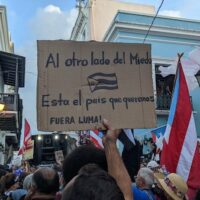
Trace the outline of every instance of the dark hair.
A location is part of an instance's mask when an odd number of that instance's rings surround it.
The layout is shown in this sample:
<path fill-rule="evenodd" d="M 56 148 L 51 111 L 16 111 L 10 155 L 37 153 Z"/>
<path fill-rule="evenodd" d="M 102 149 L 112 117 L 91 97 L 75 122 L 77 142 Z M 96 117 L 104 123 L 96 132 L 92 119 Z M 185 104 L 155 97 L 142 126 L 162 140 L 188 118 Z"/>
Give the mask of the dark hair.
<path fill-rule="evenodd" d="M 17 182 L 17 176 L 15 174 L 11 173 L 7 173 L 6 175 L 1 177 L 0 182 L 0 194 L 2 194 Z"/>
<path fill-rule="evenodd" d="M 18 180 L 19 184 L 19 188 L 22 189 L 23 188 L 23 184 L 24 180 L 25 179 L 27 175 L 28 175 L 30 174 L 26 172 L 22 172 L 19 176 Z"/>
<path fill-rule="evenodd" d="M 199 200 L 200 198 L 200 188 L 197 192 L 195 199 L 195 200 Z"/>
<path fill-rule="evenodd" d="M 97 165 L 93 164 L 89 164 L 85 166 L 80 170 L 79 174 L 72 185 L 63 190 L 62 200 L 79 200 L 77 199 L 86 200 L 124 200 L 124 197 L 121 191 L 116 182 L 108 173 L 97 166 Z"/>
<path fill-rule="evenodd" d="M 33 175 L 32 179 L 33 183 L 35 186 L 38 192 L 40 192 L 45 194 L 49 194 L 56 193 L 59 189 L 59 177 L 57 173 L 54 169 L 46 167 L 45 168 L 41 168 L 36 171 Z"/>
<path fill-rule="evenodd" d="M 165 193 L 162 188 L 160 188 L 155 182 L 152 186 L 151 191 L 152 189 L 153 194 L 157 196 L 158 198 L 159 196 L 159 199 L 163 200 L 167 200 L 167 197 L 166 199 Z"/>
<path fill-rule="evenodd" d="M 4 176 L 5 177 L 4 181 L 5 179 L 5 189 L 8 189 L 12 186 L 17 182 L 17 176 L 15 174 L 9 173 Z"/>
<path fill-rule="evenodd" d="M 76 176 L 81 168 L 82 167 L 87 164 L 91 163 L 95 163 L 96 164 L 103 169 L 107 171 L 107 165 L 106 158 L 104 150 L 97 148 L 93 145 L 85 145 L 77 148 L 66 157 L 63 164 L 63 176 L 66 184 L 75 176 Z"/>
<path fill-rule="evenodd" d="M 7 171 L 3 169 L 0 168 L 0 178 L 5 175 L 6 175 Z"/>

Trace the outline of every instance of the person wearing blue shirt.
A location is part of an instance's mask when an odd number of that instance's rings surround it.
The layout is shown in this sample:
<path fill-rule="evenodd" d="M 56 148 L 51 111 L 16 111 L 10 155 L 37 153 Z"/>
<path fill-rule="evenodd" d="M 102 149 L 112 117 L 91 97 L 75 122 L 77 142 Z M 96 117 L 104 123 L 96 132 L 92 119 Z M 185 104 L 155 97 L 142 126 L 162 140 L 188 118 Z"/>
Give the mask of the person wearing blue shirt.
<path fill-rule="evenodd" d="M 145 168 L 141 168 L 138 173 L 136 179 L 136 186 L 133 186 L 132 190 L 133 194 L 134 200 L 155 200 L 155 197 L 152 191 L 151 192 L 151 188 L 154 182 L 154 176 L 153 171 L 148 168 L 144 167 Z"/>

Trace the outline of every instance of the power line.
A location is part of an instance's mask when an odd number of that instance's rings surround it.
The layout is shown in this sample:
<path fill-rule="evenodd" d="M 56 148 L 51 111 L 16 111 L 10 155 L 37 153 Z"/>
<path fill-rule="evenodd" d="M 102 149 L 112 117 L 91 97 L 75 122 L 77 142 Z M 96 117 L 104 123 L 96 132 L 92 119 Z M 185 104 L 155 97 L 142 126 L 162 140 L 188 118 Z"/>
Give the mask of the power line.
<path fill-rule="evenodd" d="M 155 16 L 154 17 L 150 26 L 147 32 L 143 41 L 144 44 L 146 40 L 146 38 L 147 38 L 151 28 L 152 27 L 155 20 L 156 19 L 159 12 L 164 2 L 164 0 L 162 0 L 162 1 L 157 11 Z"/>

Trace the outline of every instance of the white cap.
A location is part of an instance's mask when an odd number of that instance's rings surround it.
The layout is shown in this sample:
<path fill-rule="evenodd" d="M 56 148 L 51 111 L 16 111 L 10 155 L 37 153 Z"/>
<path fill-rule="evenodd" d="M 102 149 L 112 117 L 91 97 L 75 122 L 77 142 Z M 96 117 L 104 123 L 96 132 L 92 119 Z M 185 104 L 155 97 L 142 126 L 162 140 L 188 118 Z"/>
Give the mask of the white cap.
<path fill-rule="evenodd" d="M 149 168 L 154 168 L 159 167 L 159 165 L 156 161 L 153 160 L 151 161 L 147 164 L 148 169 Z"/>

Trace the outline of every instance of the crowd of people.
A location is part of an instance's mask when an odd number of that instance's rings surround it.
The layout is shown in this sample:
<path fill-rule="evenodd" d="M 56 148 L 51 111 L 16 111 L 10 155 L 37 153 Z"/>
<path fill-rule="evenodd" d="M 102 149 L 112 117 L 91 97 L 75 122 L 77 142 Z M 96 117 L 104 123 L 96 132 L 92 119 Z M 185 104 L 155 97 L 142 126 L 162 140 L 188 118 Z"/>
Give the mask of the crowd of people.
<path fill-rule="evenodd" d="M 121 130 L 114 130 L 106 119 L 103 121 L 106 131 L 104 135 L 103 140 L 104 149 L 98 148 L 91 144 L 80 146 L 78 147 L 65 157 L 62 165 L 55 164 L 51 167 L 30 167 L 27 161 L 21 168 L 4 169 L 0 169 L 0 199 L 3 200 L 134 200 L 163 200 L 167 199 L 176 200 L 181 200 L 188 199 L 187 195 L 188 187 L 185 181 L 178 175 L 174 173 L 169 173 L 155 161 L 151 161 L 145 166 L 140 165 L 138 169 L 133 172 L 137 175 L 130 174 L 129 170 L 126 165 L 126 159 L 122 158 L 119 152 L 116 143 Z M 195 200 L 200 199 L 200 192 L 197 192 Z"/>

